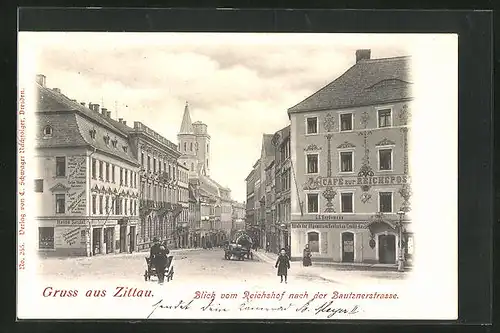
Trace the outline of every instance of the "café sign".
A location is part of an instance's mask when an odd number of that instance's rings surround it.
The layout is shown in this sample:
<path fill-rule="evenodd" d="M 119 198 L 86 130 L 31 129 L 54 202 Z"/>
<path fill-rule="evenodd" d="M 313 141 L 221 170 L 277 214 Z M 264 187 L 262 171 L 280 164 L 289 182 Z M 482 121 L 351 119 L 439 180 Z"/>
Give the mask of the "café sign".
<path fill-rule="evenodd" d="M 354 186 L 371 185 L 369 186 L 378 185 L 400 185 L 409 183 L 409 179 L 408 175 L 396 175 L 387 175 L 367 177 L 321 177 L 321 176 L 316 179 L 316 184 L 321 187 L 334 186 Z"/>

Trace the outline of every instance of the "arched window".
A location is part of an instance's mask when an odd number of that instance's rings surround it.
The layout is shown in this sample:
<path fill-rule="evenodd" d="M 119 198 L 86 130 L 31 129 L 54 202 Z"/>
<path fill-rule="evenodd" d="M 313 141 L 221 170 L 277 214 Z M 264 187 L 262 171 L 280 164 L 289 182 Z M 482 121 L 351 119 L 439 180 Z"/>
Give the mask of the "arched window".
<path fill-rule="evenodd" d="M 43 135 L 47 137 L 48 137 L 52 136 L 53 132 L 53 130 L 51 126 L 45 126 L 43 130 Z"/>
<path fill-rule="evenodd" d="M 209 152 L 209 144 L 207 144 L 207 155 Z"/>
<path fill-rule="evenodd" d="M 190 143 L 190 151 L 193 151 L 193 143 Z"/>
<path fill-rule="evenodd" d="M 184 142 L 184 151 L 188 150 L 187 149 L 187 144 L 188 143 Z"/>
<path fill-rule="evenodd" d="M 309 250 L 310 248 L 311 252 L 319 252 L 319 233 L 314 231 L 310 231 L 312 232 L 308 232 L 307 236 L 307 240 L 309 245 Z"/>

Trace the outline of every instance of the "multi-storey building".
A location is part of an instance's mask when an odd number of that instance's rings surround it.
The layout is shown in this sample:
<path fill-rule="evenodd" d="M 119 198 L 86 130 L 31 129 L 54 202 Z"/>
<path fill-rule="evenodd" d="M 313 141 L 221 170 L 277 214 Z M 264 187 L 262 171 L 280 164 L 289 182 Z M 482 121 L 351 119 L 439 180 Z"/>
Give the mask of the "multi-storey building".
<path fill-rule="evenodd" d="M 180 155 L 175 144 L 159 134 L 141 122 L 134 122 L 133 127 L 129 127 L 123 119 L 119 117 L 118 121 L 111 120 L 115 126 L 127 133 L 133 155 L 140 163 L 140 170 L 138 179 L 140 199 L 139 212 L 140 220 L 138 242 L 139 249 L 149 249 L 155 237 L 164 242 L 170 247 L 175 247 L 176 243 L 174 238 L 176 226 L 176 220 L 182 210 L 178 202 L 177 167 L 177 160 Z"/>
<path fill-rule="evenodd" d="M 220 186 L 221 204 L 220 202 L 221 208 L 221 222 L 220 229 L 228 238 L 231 233 L 233 223 L 232 208 L 233 201 L 231 197 L 231 189 L 223 187 L 219 185 Z"/>
<path fill-rule="evenodd" d="M 35 196 L 38 204 L 36 218 L 39 229 L 39 250 L 48 254 L 67 255 L 92 255 L 134 251 L 137 247 L 138 197 L 138 178 L 139 165 L 134 157 L 126 133 L 115 126 L 110 117 L 110 112 L 96 104 L 89 103 L 89 107 L 68 98 L 57 88 L 50 89 L 46 87 L 46 77 L 38 74 L 37 78 L 38 100 L 36 114 L 37 123 L 36 146 Z"/>
<path fill-rule="evenodd" d="M 274 165 L 275 179 L 275 199 L 274 203 L 275 209 L 274 221 L 277 230 L 275 244 L 277 244 L 279 248 L 286 248 L 290 250 L 290 235 L 289 231 L 291 216 L 290 189 L 292 178 L 292 166 L 290 162 L 290 126 L 287 126 L 274 134 L 272 141 L 273 145 L 275 148 Z"/>
<path fill-rule="evenodd" d="M 192 247 L 196 248 L 202 245 L 201 240 L 201 233 L 202 229 L 201 222 L 201 202 L 198 194 L 195 187 L 189 183 L 189 210 L 188 214 L 189 218 L 190 234 L 190 239 L 192 239 Z"/>
<path fill-rule="evenodd" d="M 338 78 L 303 101 L 288 110 L 291 123 L 291 160 L 295 173 L 296 181 L 291 181 L 291 225 L 292 257 L 301 257 L 305 244 L 309 244 L 314 260 L 324 260 L 340 262 L 362 262 L 395 263 L 400 249 L 405 249 L 407 257 L 412 255 L 413 241 L 409 203 L 411 193 L 410 186 L 408 148 L 409 114 L 412 99 L 409 57 L 370 59 L 370 50 L 357 50 L 355 64 Z"/>
<path fill-rule="evenodd" d="M 192 247 L 193 245 L 193 234 L 194 224 L 190 224 L 189 211 L 189 168 L 182 163 L 178 163 L 177 168 L 177 173 L 178 195 L 179 201 L 177 202 L 181 205 L 182 210 L 177 219 L 176 240 L 177 246 L 181 248 Z"/>
<path fill-rule="evenodd" d="M 264 188 L 265 196 L 264 194 L 265 220 L 265 229 L 266 241 L 269 246 L 269 251 L 277 252 L 279 244 L 277 244 L 277 231 L 275 223 L 275 212 L 276 214 L 275 205 L 275 164 L 273 158 L 265 168 L 265 181 Z"/>
<path fill-rule="evenodd" d="M 255 168 L 256 162 L 253 167 L 253 168 L 245 179 L 246 185 L 246 195 L 245 216 L 245 229 L 248 231 L 252 230 L 255 226 L 255 186 Z"/>

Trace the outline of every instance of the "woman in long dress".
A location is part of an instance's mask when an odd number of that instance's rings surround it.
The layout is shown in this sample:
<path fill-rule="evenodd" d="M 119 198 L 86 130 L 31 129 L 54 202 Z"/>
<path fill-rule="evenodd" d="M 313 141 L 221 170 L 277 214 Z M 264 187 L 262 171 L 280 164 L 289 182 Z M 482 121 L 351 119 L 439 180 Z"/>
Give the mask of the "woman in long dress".
<path fill-rule="evenodd" d="M 281 283 L 285 282 L 286 284 L 287 282 L 287 270 L 290 269 L 290 261 L 286 252 L 284 248 L 280 249 L 280 254 L 277 259 L 275 266 L 278 270 L 277 269 L 277 274 L 281 279 Z"/>
<path fill-rule="evenodd" d="M 312 257 L 311 252 L 309 248 L 309 244 L 306 244 L 304 249 L 303 252 L 303 266 L 307 267 L 312 265 L 311 255 Z"/>

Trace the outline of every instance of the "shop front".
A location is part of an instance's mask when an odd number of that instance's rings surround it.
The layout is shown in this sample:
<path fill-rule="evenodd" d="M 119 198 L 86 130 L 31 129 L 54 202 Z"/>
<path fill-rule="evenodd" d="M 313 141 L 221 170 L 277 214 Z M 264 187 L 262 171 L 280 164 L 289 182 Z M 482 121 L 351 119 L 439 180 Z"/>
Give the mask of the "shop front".
<path fill-rule="evenodd" d="M 81 219 L 45 219 L 43 220 L 38 220 L 38 246 L 39 252 L 45 255 L 64 256 L 83 256 L 87 255 L 88 245 L 89 247 L 88 226 L 88 221 Z"/>
<path fill-rule="evenodd" d="M 301 260 L 303 250 L 308 243 L 314 261 L 323 262 L 387 264 L 397 264 L 399 255 L 399 233 L 397 221 L 397 216 L 393 218 L 374 219 L 374 217 L 361 216 L 339 217 L 344 221 L 297 221 L 291 223 L 291 238 L 292 260 Z M 405 236 L 403 236 L 403 252 L 409 252 L 405 243 Z M 408 235 L 407 231 L 401 234 Z M 413 237 L 410 242 L 413 243 Z"/>

